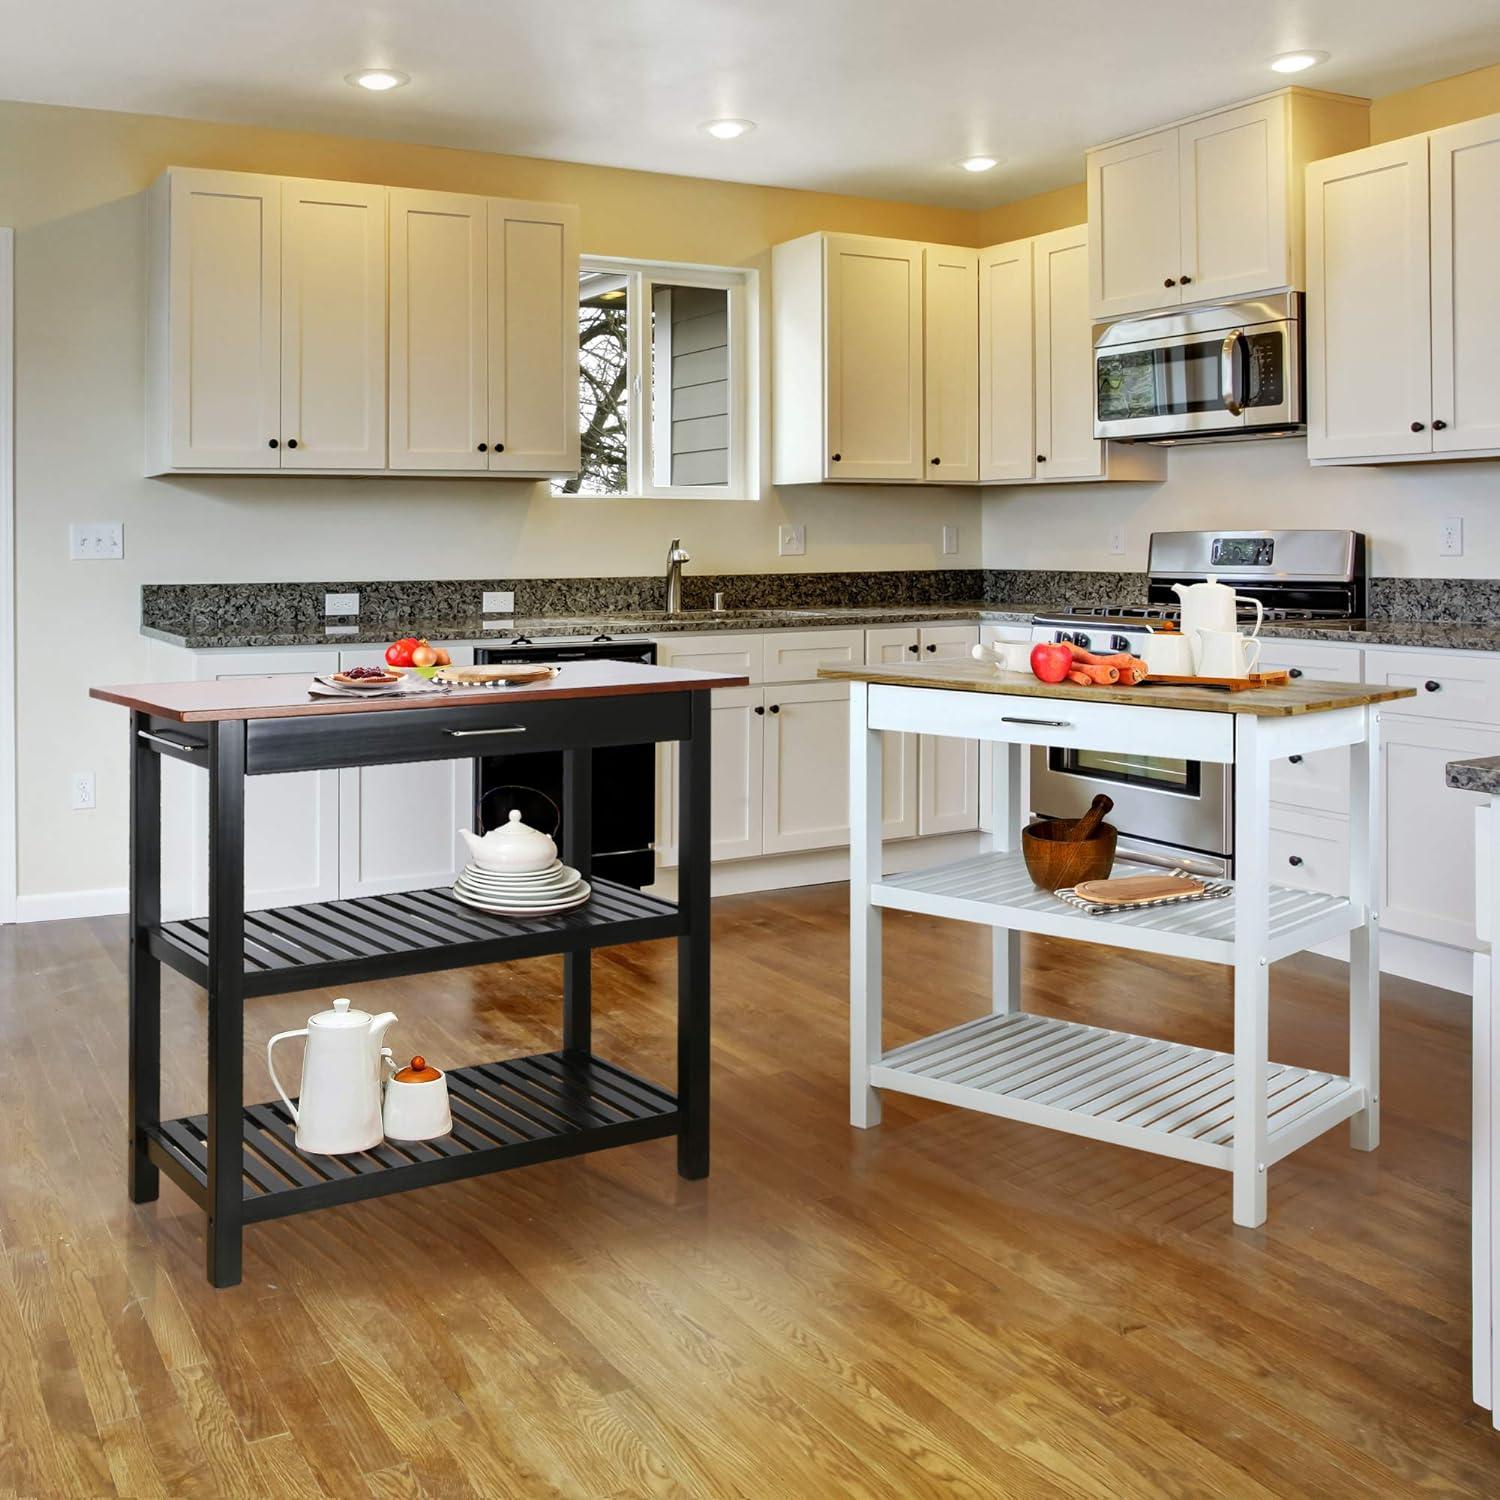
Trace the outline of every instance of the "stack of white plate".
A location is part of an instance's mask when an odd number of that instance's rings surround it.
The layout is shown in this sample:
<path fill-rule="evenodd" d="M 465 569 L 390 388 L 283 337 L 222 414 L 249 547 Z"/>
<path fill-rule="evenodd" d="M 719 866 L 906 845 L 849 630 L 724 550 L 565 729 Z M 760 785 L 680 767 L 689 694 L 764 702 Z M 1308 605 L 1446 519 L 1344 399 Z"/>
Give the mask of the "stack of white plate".
<path fill-rule="evenodd" d="M 548 868 L 528 873 L 499 873 L 485 870 L 470 862 L 453 887 L 454 896 L 466 904 L 493 914 L 543 916 L 567 910 L 586 901 L 592 892 L 589 884 L 580 878 L 579 872 L 554 859 Z"/>

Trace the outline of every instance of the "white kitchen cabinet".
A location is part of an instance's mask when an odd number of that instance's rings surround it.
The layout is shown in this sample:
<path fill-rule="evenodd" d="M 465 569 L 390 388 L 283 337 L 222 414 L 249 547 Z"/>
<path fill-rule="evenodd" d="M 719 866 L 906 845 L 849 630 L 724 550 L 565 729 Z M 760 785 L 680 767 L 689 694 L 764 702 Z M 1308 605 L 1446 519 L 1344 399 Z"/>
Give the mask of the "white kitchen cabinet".
<path fill-rule="evenodd" d="M 475 764 L 473 757 L 454 760 L 345 768 L 338 771 L 338 894 L 344 899 L 449 884 L 468 862 L 468 851 L 457 830 L 474 826 Z M 384 654 L 377 648 L 340 652 L 339 669 L 381 663 Z M 451 653 L 455 665 L 472 665 L 473 649 L 454 648 Z"/>
<path fill-rule="evenodd" d="M 847 846 L 849 839 L 848 814 L 848 683 L 824 681 L 766 687 L 763 835 L 762 848 L 766 855 Z"/>
<path fill-rule="evenodd" d="M 576 207 L 493 199 L 488 206 L 487 245 L 488 422 L 489 468 L 494 472 L 548 474 L 576 471 L 579 464 L 578 382 L 579 356 L 577 317 L 579 274 Z"/>
<path fill-rule="evenodd" d="M 1347 747 L 1310 753 L 1274 762 L 1270 773 L 1270 796 L 1274 809 L 1300 809 L 1347 818 L 1348 802 L 1349 754 Z M 1286 671 L 1310 681 L 1356 682 L 1361 681 L 1361 651 L 1356 647 L 1263 637 L 1260 669 L 1264 671 Z"/>
<path fill-rule="evenodd" d="M 384 469 L 386 462 L 387 203 L 384 187 L 293 179 L 282 182 L 280 389 L 280 467 L 300 469 Z"/>
<path fill-rule="evenodd" d="M 1036 475 L 1052 480 L 1098 478 L 1104 472 L 1104 444 L 1093 436 L 1094 386 L 1092 335 L 1087 310 L 1088 286 L 1088 234 L 1085 225 L 1037 237 L 1034 278 Z"/>
<path fill-rule="evenodd" d="M 925 479 L 938 484 L 979 479 L 978 300 L 978 251 L 958 247 L 928 246 L 924 252 L 924 401 L 926 458 Z"/>
<path fill-rule="evenodd" d="M 916 836 L 918 830 L 919 747 L 917 735 L 887 731 L 883 736 L 883 837 L 890 839 Z M 919 631 L 916 625 L 868 629 L 865 633 L 865 663 L 872 666 L 910 665 L 919 659 L 921 649 Z"/>
<path fill-rule="evenodd" d="M 1272 881 L 1278 885 L 1345 896 L 1348 891 L 1349 857 L 1348 849 L 1349 825 L 1346 800 L 1342 816 L 1313 815 L 1300 809 L 1291 810 L 1272 804 L 1269 821 L 1268 865 Z"/>
<path fill-rule="evenodd" d="M 489 200 L 471 195 L 392 188 L 389 195 L 390 233 L 390 468 L 395 469 L 483 471 L 488 469 L 487 223 Z"/>
<path fill-rule="evenodd" d="M 978 827 L 979 799 L 979 742 L 944 736 L 920 736 L 918 758 L 918 834 L 923 836 L 973 830 Z M 920 661 L 970 660 L 973 646 L 979 642 L 978 626 L 922 626 L 919 631 Z"/>
<path fill-rule="evenodd" d="M 757 687 L 716 689 L 711 696 L 711 860 L 718 861 L 753 857 L 762 853 L 765 737 L 763 723 L 765 715 L 764 689 Z M 678 864 L 677 742 L 670 742 L 661 758 L 662 784 L 659 790 L 657 864 L 666 869 Z"/>
<path fill-rule="evenodd" d="M 1304 281 L 1301 176 L 1307 163 L 1368 142 L 1368 100 L 1291 88 L 1090 150 L 1086 160 L 1090 232 L 1090 312 L 1098 321 L 1302 287 Z"/>
<path fill-rule="evenodd" d="M 151 201 L 153 247 L 147 336 L 148 356 L 147 472 L 279 468 L 281 331 L 281 178 L 253 174 L 174 168 L 156 182 Z"/>
<path fill-rule="evenodd" d="M 864 665 L 866 633 L 862 628 L 768 632 L 763 637 L 763 679 L 766 683 L 807 681 L 815 678 L 821 666 L 838 667 Z"/>
<path fill-rule="evenodd" d="M 1034 239 L 1025 239 L 988 248 L 980 253 L 978 277 L 979 346 L 980 479 L 985 482 L 1031 479 L 1035 473 L 1034 373 L 1035 345 L 1033 294 Z"/>

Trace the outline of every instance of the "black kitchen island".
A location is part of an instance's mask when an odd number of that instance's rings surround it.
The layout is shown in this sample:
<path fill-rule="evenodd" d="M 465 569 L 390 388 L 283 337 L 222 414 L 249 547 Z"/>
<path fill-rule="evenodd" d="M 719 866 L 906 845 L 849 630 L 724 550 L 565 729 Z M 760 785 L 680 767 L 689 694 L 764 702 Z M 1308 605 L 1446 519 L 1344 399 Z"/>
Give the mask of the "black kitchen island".
<path fill-rule="evenodd" d="M 549 683 L 398 698 L 316 698 L 304 675 L 93 688 L 90 695 L 130 711 L 129 1192 L 136 1203 L 153 1201 L 165 1171 L 207 1216 L 207 1273 L 215 1287 L 239 1283 L 243 1225 L 331 1205 L 665 1136 L 677 1137 L 679 1174 L 702 1179 L 709 1166 L 709 1012 L 710 691 L 745 684 L 743 678 L 617 662 L 572 663 Z M 564 755 L 563 858 L 593 884 L 586 904 L 552 917 L 495 916 L 467 906 L 445 888 L 244 912 L 244 789 L 246 776 L 460 758 L 501 740 Z M 346 1157 L 298 1152 L 293 1123 L 280 1102 L 246 1105 L 242 1094 L 246 998 L 555 953 L 565 955 L 560 1050 L 448 1070 L 454 1133 L 426 1142 L 391 1142 Z M 591 760 L 596 747 L 679 741 L 680 900 L 674 904 L 590 874 Z M 674 936 L 678 945 L 678 1062 L 675 1094 L 595 1055 L 591 1037 L 591 955 L 594 948 Z M 209 782 L 209 893 L 206 919 L 161 920 L 161 760 L 164 755 L 206 770 Z M 207 1113 L 173 1120 L 160 1119 L 160 968 L 165 963 L 202 986 L 208 997 Z"/>

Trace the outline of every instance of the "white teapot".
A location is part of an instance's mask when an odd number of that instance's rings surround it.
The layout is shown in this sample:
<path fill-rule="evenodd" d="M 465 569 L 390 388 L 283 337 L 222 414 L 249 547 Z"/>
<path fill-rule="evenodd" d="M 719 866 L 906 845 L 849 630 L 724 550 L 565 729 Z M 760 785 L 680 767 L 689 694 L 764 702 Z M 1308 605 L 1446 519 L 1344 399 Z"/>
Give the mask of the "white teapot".
<path fill-rule="evenodd" d="M 540 831 L 523 823 L 519 809 L 511 809 L 507 822 L 480 837 L 467 828 L 457 830 L 468 845 L 474 865 L 485 871 L 506 874 L 527 874 L 548 870 L 557 858 L 557 850 L 553 839 Z"/>
<path fill-rule="evenodd" d="M 383 1140 L 381 1093 L 383 1061 L 390 1053 L 381 1044 L 385 1031 L 397 1018 L 392 1011 L 373 1016 L 351 1008 L 348 998 L 334 999 L 331 1009 L 311 1016 L 306 1027 L 273 1035 L 267 1045 L 267 1062 L 272 1081 L 296 1126 L 295 1141 L 299 1150 L 319 1154 L 338 1155 L 366 1151 Z M 271 1053 L 277 1043 L 296 1036 L 306 1036 L 298 1104 L 292 1104 L 276 1073 Z"/>

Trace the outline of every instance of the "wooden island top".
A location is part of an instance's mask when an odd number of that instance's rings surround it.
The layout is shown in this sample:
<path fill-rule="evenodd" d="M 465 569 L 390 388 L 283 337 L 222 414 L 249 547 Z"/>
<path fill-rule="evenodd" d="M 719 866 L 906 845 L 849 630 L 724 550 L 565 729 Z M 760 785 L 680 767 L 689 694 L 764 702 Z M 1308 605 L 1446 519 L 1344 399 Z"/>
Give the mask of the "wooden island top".
<path fill-rule="evenodd" d="M 1366 684 L 1310 681 L 1240 691 L 1147 683 L 1132 687 L 1044 683 L 1029 673 L 1008 672 L 982 662 L 945 662 L 907 666 L 824 666 L 818 670 L 821 678 L 864 682 L 873 685 L 925 688 L 1023 697 L 1130 705 L 1135 707 L 1280 717 L 1359 707 L 1414 696 L 1416 689 Z"/>
<path fill-rule="evenodd" d="M 319 697 L 307 691 L 311 676 L 306 672 L 209 680 L 93 687 L 89 696 L 162 719 L 189 722 L 274 719 L 349 714 L 402 712 L 678 692 L 745 686 L 747 677 L 626 662 L 596 660 L 562 663 L 556 676 L 549 680 L 510 687 L 454 689 L 405 697 L 371 695 L 367 698 Z"/>

